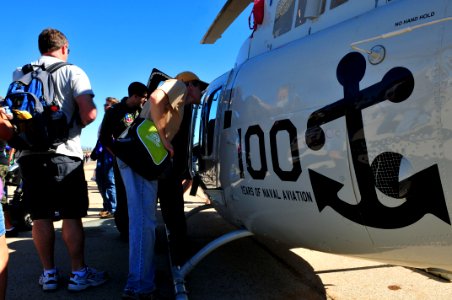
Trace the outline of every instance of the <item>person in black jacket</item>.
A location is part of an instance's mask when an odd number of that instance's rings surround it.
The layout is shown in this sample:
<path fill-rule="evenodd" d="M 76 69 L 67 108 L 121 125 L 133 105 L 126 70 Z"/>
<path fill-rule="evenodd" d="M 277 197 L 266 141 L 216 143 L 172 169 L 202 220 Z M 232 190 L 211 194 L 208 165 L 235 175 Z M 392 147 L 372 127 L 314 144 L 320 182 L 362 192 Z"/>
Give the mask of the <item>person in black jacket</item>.
<path fill-rule="evenodd" d="M 146 101 L 148 96 L 148 89 L 143 83 L 137 82 L 132 82 L 128 88 L 128 97 L 124 97 L 120 103 L 114 105 L 106 111 L 101 126 L 99 136 L 99 140 L 106 150 L 110 152 L 115 157 L 112 149 L 113 141 L 119 137 L 133 122 L 140 112 L 142 107 Z M 116 190 L 116 198 L 117 202 L 116 206 L 116 210 L 114 214 L 116 225 L 122 237 L 126 238 L 128 235 L 128 223 L 127 202 L 125 188 L 115 159 L 113 166 Z"/>
<path fill-rule="evenodd" d="M 115 162 L 113 157 L 109 151 L 105 150 L 102 144 L 98 140 L 95 147 L 92 152 L 90 158 L 94 160 L 97 160 L 95 172 L 95 179 L 100 193 L 103 199 L 103 209 L 99 214 L 100 218 L 106 219 L 114 216 L 114 212 L 116 211 L 116 191 L 113 167 Z M 119 103 L 118 99 L 111 97 L 107 97 L 104 106 L 104 110 L 105 112 L 115 104 Z"/>

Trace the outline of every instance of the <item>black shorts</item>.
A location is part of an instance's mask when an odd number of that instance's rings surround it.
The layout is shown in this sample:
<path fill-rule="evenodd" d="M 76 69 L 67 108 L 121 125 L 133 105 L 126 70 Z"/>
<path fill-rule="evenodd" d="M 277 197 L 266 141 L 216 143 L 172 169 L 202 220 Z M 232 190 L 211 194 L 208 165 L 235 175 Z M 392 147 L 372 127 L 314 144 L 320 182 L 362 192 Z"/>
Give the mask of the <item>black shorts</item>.
<path fill-rule="evenodd" d="M 43 219 L 52 219 L 57 211 L 62 219 L 77 219 L 86 216 L 89 205 L 87 186 L 83 167 L 83 163 L 80 159 L 61 155 L 53 155 L 30 155 L 19 158 L 18 162 L 23 181 L 23 199 L 25 206 L 29 209 L 32 220 Z"/>

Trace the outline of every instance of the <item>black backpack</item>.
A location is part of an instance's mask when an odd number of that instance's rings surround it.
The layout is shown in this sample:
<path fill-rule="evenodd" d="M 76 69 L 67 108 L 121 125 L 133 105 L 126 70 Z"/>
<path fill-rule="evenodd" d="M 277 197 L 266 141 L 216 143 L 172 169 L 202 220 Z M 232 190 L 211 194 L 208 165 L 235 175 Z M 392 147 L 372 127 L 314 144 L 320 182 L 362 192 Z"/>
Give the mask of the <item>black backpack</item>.
<path fill-rule="evenodd" d="M 69 136 L 69 129 L 73 122 L 68 123 L 67 118 L 63 112 L 55 97 L 55 83 L 51 74 L 69 63 L 63 62 L 59 62 L 46 67 L 44 65 L 33 65 L 29 64 L 22 67 L 23 76 L 18 80 L 11 83 L 8 89 L 4 104 L 7 113 L 12 113 L 13 118 L 10 122 L 14 125 L 15 131 L 12 139 L 7 142 L 10 146 L 19 150 L 46 151 L 52 149 L 56 149 L 57 146 L 67 141 Z"/>

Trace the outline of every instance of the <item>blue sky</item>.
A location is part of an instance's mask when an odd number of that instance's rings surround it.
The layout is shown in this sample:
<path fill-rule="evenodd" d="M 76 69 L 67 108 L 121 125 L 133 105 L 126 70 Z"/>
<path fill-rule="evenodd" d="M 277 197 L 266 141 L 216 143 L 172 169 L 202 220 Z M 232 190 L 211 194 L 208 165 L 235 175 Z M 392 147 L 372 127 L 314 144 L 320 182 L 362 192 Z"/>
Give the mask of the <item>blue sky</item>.
<path fill-rule="evenodd" d="M 37 2 L 30 0 L 23 0 L 19 2 L 1 0 L 0 7 L 2 14 L 0 30 L 0 95 L 5 96 L 14 69 L 38 58 L 39 54 L 37 43 L 38 35 L 44 28 L 51 27 L 61 30 L 68 38 L 71 52 L 68 61 L 83 68 L 89 77 L 95 94 L 95 100 L 99 113 L 96 121 L 85 128 L 82 134 L 82 147 L 94 147 L 97 137 L 97 131 L 103 117 L 103 103 L 107 96 L 121 98 L 127 95 L 127 86 L 134 81 L 140 81 L 146 84 L 151 70 L 156 67 L 172 76 L 183 70 L 192 70 L 203 80 L 209 82 L 233 67 L 236 56 L 243 42 L 251 33 L 248 27 L 248 17 L 251 10 L 251 6 L 235 21 L 214 45 L 201 45 L 200 41 L 225 2 L 220 0 L 164 1 L 147 0 L 109 1 L 104 0 L 52 1 Z"/>

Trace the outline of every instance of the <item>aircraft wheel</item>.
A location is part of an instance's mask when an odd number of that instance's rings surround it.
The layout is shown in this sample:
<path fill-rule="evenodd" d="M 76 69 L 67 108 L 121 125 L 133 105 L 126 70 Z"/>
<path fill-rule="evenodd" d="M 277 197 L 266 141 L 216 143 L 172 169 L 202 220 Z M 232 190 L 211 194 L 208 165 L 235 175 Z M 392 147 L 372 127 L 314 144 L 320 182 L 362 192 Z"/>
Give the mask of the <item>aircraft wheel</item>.
<path fill-rule="evenodd" d="M 128 233 L 129 221 L 127 207 L 127 203 L 124 204 L 126 205 L 120 205 L 120 201 L 117 204 L 116 210 L 114 214 L 114 218 L 116 226 L 120 234 L 122 239 L 127 240 L 129 240 L 128 239 L 129 231 Z"/>

